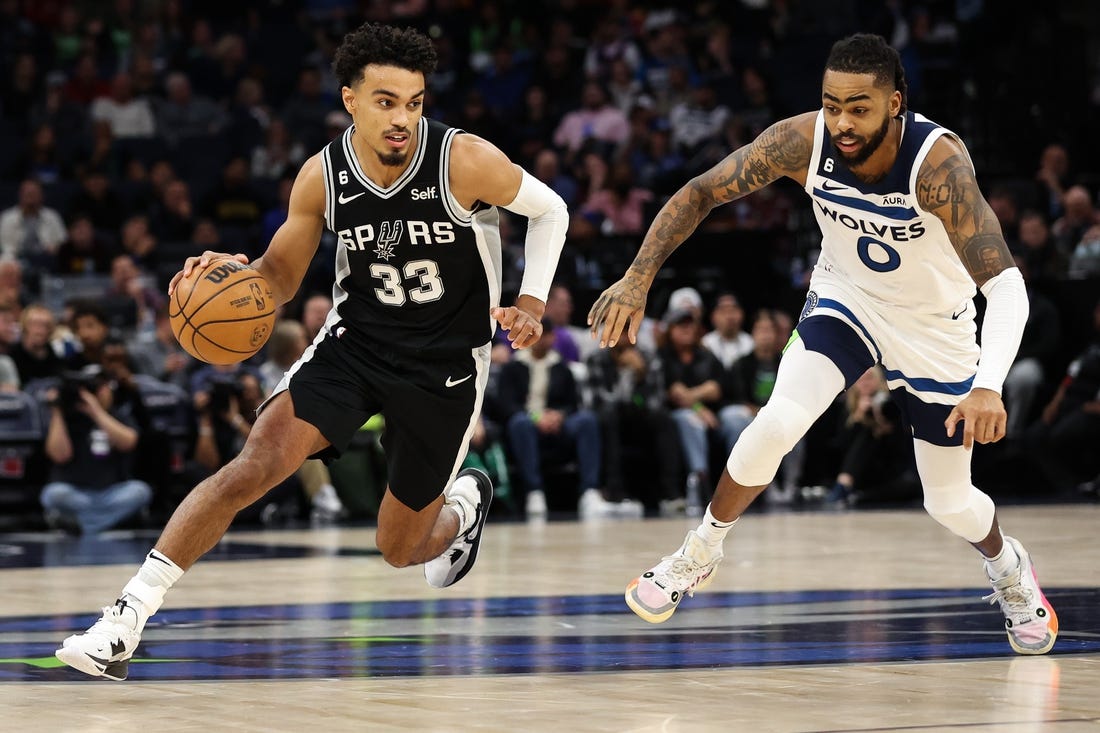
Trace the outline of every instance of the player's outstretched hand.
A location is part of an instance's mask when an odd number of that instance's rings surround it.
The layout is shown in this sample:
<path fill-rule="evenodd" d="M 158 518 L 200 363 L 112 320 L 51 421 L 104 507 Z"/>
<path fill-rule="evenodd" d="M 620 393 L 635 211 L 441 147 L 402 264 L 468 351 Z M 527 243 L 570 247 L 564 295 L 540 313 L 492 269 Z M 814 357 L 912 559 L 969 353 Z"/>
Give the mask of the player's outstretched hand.
<path fill-rule="evenodd" d="M 623 330 L 629 324 L 627 333 L 630 343 L 636 344 L 638 334 L 644 315 L 648 288 L 639 278 L 629 273 L 605 290 L 596 301 L 590 310 L 587 321 L 593 337 L 598 339 L 600 347 L 615 346 Z"/>
<path fill-rule="evenodd" d="M 507 338 L 511 342 L 513 349 L 522 349 L 531 346 L 541 338 L 543 331 L 541 320 L 544 303 L 530 296 L 521 295 L 517 300 L 516 305 L 505 307 L 496 307 L 491 310 L 490 315 L 508 334 Z"/>
<path fill-rule="evenodd" d="M 208 250 L 199 256 L 192 256 L 187 258 L 182 269 L 172 279 L 169 285 L 168 292 L 169 298 L 173 293 L 176 286 L 181 279 L 188 277 L 193 269 L 197 267 L 204 267 L 212 261 L 223 259 L 234 259 L 243 264 L 248 264 L 249 258 L 243 254 L 234 254 L 215 252 Z"/>
<path fill-rule="evenodd" d="M 945 422 L 947 437 L 953 437 L 960 421 L 964 422 L 963 435 L 963 446 L 969 450 L 975 441 L 983 444 L 997 442 L 1005 436 L 1007 415 L 1000 395 L 990 390 L 979 388 L 973 390 L 960 402 L 952 410 Z"/>

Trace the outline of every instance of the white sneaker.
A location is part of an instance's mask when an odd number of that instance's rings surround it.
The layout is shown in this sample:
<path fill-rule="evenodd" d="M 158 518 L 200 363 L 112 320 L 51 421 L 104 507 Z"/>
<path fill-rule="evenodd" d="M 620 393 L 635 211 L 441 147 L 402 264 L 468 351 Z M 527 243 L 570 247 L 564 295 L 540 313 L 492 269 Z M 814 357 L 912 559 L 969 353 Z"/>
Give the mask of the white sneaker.
<path fill-rule="evenodd" d="M 119 681 L 127 679 L 129 661 L 140 640 L 140 632 L 136 630 L 137 616 L 135 609 L 128 607 L 126 601 L 119 599 L 115 605 L 103 608 L 103 615 L 85 632 L 67 637 L 54 654 L 60 661 L 88 675 Z"/>
<path fill-rule="evenodd" d="M 480 470 L 472 467 L 461 470 L 447 492 L 449 500 L 453 498 L 455 503 L 461 503 L 466 511 L 472 510 L 474 514 L 470 526 L 456 537 L 449 548 L 440 555 L 424 564 L 424 574 L 429 585 L 438 588 L 450 586 L 462 579 L 469 571 L 475 562 L 493 494 L 492 484 L 488 476 Z"/>
<path fill-rule="evenodd" d="M 645 511 L 644 505 L 640 501 L 632 499 L 625 499 L 614 505 L 617 517 L 631 519 L 640 519 L 644 517 Z"/>
<path fill-rule="evenodd" d="M 597 488 L 589 488 L 582 493 L 578 505 L 578 513 L 580 518 L 584 520 L 615 517 L 617 513 L 617 505 L 606 500 Z"/>
<path fill-rule="evenodd" d="M 527 518 L 545 518 L 547 514 L 547 504 L 544 492 L 541 489 L 528 492 L 525 503 L 525 510 Z"/>
<path fill-rule="evenodd" d="M 984 598 L 992 604 L 999 603 L 1005 618 L 1005 626 L 1010 644 L 1017 653 L 1030 655 L 1045 654 L 1053 647 L 1059 631 L 1057 615 L 1039 587 L 1030 555 L 1016 539 L 1006 536 L 1003 541 L 1011 544 L 1019 558 L 1018 568 L 1002 579 L 990 579 L 995 592 Z"/>
<path fill-rule="evenodd" d="M 632 611 L 645 621 L 652 623 L 660 623 L 671 617 L 684 595 L 693 595 L 695 591 L 706 587 L 713 580 L 713 574 L 723 555 L 721 548 L 711 549 L 693 530 L 688 532 L 685 541 L 673 555 L 664 557 L 660 563 L 631 582 L 626 588 L 625 601 Z"/>
<path fill-rule="evenodd" d="M 345 508 L 335 490 L 331 484 L 324 484 L 312 498 L 311 521 L 318 524 L 325 524 L 333 522 L 341 518 L 345 512 Z"/>

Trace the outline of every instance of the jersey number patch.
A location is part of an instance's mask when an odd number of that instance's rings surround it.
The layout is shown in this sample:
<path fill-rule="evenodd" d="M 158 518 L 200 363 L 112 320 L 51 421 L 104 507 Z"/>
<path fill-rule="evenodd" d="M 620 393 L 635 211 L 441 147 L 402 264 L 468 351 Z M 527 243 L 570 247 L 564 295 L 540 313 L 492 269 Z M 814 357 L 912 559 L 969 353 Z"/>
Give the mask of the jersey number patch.
<path fill-rule="evenodd" d="M 381 287 L 375 289 L 376 296 L 382 304 L 399 307 L 411 299 L 414 303 L 421 304 L 432 302 L 440 299 L 446 291 L 439 276 L 439 266 L 434 260 L 422 259 L 406 262 L 401 270 L 392 265 L 384 263 L 374 263 L 369 267 L 372 276 L 381 280 Z M 415 286 L 405 288 L 403 279 L 417 279 Z"/>
<path fill-rule="evenodd" d="M 886 243 L 868 236 L 861 236 L 857 242 L 857 253 L 861 261 L 870 269 L 876 272 L 882 273 L 891 272 L 901 266 L 901 257 L 897 250 Z M 882 261 L 872 258 L 872 252 L 881 257 L 880 252 L 886 254 L 886 260 Z"/>

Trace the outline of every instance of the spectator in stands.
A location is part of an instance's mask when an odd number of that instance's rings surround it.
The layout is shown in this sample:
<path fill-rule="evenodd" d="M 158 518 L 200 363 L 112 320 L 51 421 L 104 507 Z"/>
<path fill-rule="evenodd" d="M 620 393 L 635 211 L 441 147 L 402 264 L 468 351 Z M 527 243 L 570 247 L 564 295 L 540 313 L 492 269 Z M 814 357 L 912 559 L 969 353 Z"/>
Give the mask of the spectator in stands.
<path fill-rule="evenodd" d="M 56 324 L 53 312 L 41 304 L 33 303 L 23 309 L 20 320 L 20 330 L 19 341 L 12 346 L 9 353 L 16 366 L 21 383 L 25 384 L 33 380 L 56 376 L 62 371 L 63 363 L 51 346 L 51 338 Z"/>
<path fill-rule="evenodd" d="M 1087 229 L 1071 254 L 1068 265 L 1068 277 L 1076 279 L 1083 279 L 1100 275 L 1100 225 L 1095 225 Z"/>
<path fill-rule="evenodd" d="M 736 361 L 753 350 L 753 337 L 743 330 L 744 312 L 736 295 L 728 290 L 718 294 L 710 315 L 712 330 L 703 336 L 702 345 L 718 358 L 724 369 L 730 370 Z"/>
<path fill-rule="evenodd" d="M 846 419 L 839 446 L 843 456 L 839 472 L 825 499 L 826 503 L 836 506 L 850 505 L 860 500 L 908 495 L 920 496 L 920 488 L 910 436 L 904 428 L 900 410 L 890 396 L 881 367 L 877 365 L 867 370 L 845 393 Z"/>
<path fill-rule="evenodd" d="M 538 151 L 532 172 L 534 176 L 549 186 L 572 208 L 578 197 L 579 187 L 576 180 L 566 172 L 562 172 L 560 158 L 556 151 L 548 147 Z"/>
<path fill-rule="evenodd" d="M 701 345 L 701 310 L 679 306 L 669 309 L 664 321 L 667 332 L 667 343 L 658 351 L 666 392 L 666 403 L 675 422 L 688 474 L 685 492 L 689 516 L 699 516 L 707 499 L 700 494 L 709 484 L 709 457 L 710 435 L 718 435 L 721 425 L 718 414 L 722 406 L 722 368 L 716 357 Z M 676 298 L 675 302 L 679 303 L 686 298 Z"/>
<path fill-rule="evenodd" d="M 537 155 L 547 149 L 558 120 L 553 113 L 545 90 L 536 84 L 528 87 L 523 97 L 523 105 L 517 117 L 508 146 L 513 157 L 525 161 L 537 160 Z"/>
<path fill-rule="evenodd" d="M 91 168 L 84 171 L 80 177 L 80 187 L 69 202 L 67 209 L 71 212 L 84 214 L 90 219 L 97 232 L 103 237 L 116 238 L 121 225 L 124 212 L 122 201 L 115 191 L 105 170 L 98 168 Z"/>
<path fill-rule="evenodd" d="M 301 142 L 291 138 L 286 125 L 280 118 L 272 119 L 263 136 L 263 143 L 253 148 L 251 154 L 251 175 L 257 179 L 274 180 L 295 173 L 305 158 L 305 149 Z"/>
<path fill-rule="evenodd" d="M 107 241 L 97 233 L 92 221 L 86 214 L 77 213 L 69 224 L 67 239 L 60 245 L 55 256 L 52 271 L 57 274 L 68 275 L 106 274 L 110 272 L 111 250 Z"/>
<path fill-rule="evenodd" d="M 1055 355 L 1060 345 L 1060 322 L 1058 312 L 1054 304 L 1034 286 L 1027 263 L 1019 254 L 1013 257 L 1026 283 L 1029 303 L 1029 309 L 1019 348 L 1003 384 L 1003 396 L 1007 412 L 1006 439 L 1013 440 L 1021 438 L 1024 430 L 1031 421 L 1034 404 L 1045 379 L 1045 367 Z"/>
<path fill-rule="evenodd" d="M 90 365 L 101 366 L 105 344 L 110 334 L 110 327 L 106 314 L 100 305 L 90 300 L 79 300 L 71 303 L 71 313 L 68 321 L 71 325 L 72 331 L 76 339 L 78 350 L 65 360 L 66 369 L 71 371 L 78 370 Z"/>
<path fill-rule="evenodd" d="M 23 266 L 16 260 L 6 260 L 0 259 L 0 306 L 6 306 L 14 310 L 17 315 L 21 312 L 27 293 L 24 284 Z"/>
<path fill-rule="evenodd" d="M 139 432 L 133 414 L 115 404 L 113 382 L 96 366 L 62 382 L 62 388 L 50 391 L 50 420 L 44 449 L 51 463 L 49 482 L 43 487 L 40 498 L 48 524 L 78 534 L 93 534 L 110 529 L 147 507 L 152 499 L 152 489 L 147 483 L 135 479 L 132 468 L 133 452 L 139 441 Z"/>
<path fill-rule="evenodd" d="M 303 305 L 301 321 L 306 330 L 309 341 L 312 342 L 323 327 L 333 307 L 332 298 L 323 294 L 314 294 L 306 299 Z"/>
<path fill-rule="evenodd" d="M 258 225 L 264 208 L 264 201 L 251 182 L 249 165 L 245 157 L 237 155 L 230 158 L 223 169 L 221 179 L 209 196 L 206 213 L 212 217 L 219 228 L 231 227 L 236 230 L 250 231 Z M 243 243 L 237 247 L 243 251 Z"/>
<path fill-rule="evenodd" d="M 113 137 L 117 139 L 140 138 L 152 138 L 156 133 L 155 117 L 149 101 L 144 98 L 136 98 L 133 94 L 133 85 L 129 73 L 122 71 L 115 76 L 111 83 L 111 92 L 109 96 L 99 96 L 91 105 L 90 112 L 92 120 L 106 122 L 109 126 Z"/>
<path fill-rule="evenodd" d="M 152 330 L 139 330 L 127 344 L 133 357 L 136 371 L 140 373 L 149 375 L 163 382 L 173 384 L 184 389 L 190 389 L 190 370 L 199 364 L 180 346 L 172 331 L 167 305 L 162 303 L 156 310 Z"/>
<path fill-rule="evenodd" d="M 616 77 L 616 65 L 621 66 L 629 77 L 633 77 L 641 62 L 641 53 L 635 41 L 630 34 L 627 20 L 612 9 L 606 13 L 593 30 L 584 59 L 584 72 L 588 78 L 604 80 Z M 628 111 L 628 107 L 619 106 L 624 112 Z"/>
<path fill-rule="evenodd" d="M 227 123 L 226 115 L 216 103 L 207 97 L 193 93 L 191 82 L 185 73 L 175 72 L 168 75 L 165 81 L 166 97 L 156 107 L 156 125 L 159 133 L 170 145 L 174 145 L 182 139 L 205 137 L 217 134 Z"/>
<path fill-rule="evenodd" d="M 553 142 L 560 149 L 566 151 L 567 158 L 572 159 L 590 139 L 598 143 L 606 150 L 611 150 L 627 141 L 629 134 L 629 125 L 625 114 L 608 102 L 607 93 L 598 82 L 590 81 L 584 85 L 582 93 L 582 107 L 565 114 L 554 133 Z"/>
<path fill-rule="evenodd" d="M 701 83 L 692 88 L 689 100 L 677 104 L 669 111 L 669 121 L 673 148 L 679 153 L 687 157 L 693 156 L 704 146 L 720 138 L 731 113 L 729 107 L 719 103 L 713 87 L 705 83 Z"/>
<path fill-rule="evenodd" d="M 276 199 L 273 205 L 265 211 L 261 220 L 261 231 L 259 244 L 264 247 L 269 243 L 277 230 L 288 218 L 290 198 L 294 180 L 292 174 L 279 179 L 276 185 Z"/>
<path fill-rule="evenodd" d="M 642 499 L 648 505 L 658 508 L 663 517 L 686 511 L 681 487 L 682 465 L 676 425 L 666 408 L 662 366 L 656 358 L 648 357 L 625 338 L 610 348 L 593 351 L 586 360 L 594 408 L 600 423 L 606 490 L 610 498 L 617 501 Z M 642 480 L 627 486 L 627 448 L 633 450 L 635 458 L 629 462 L 653 469 Z"/>
<path fill-rule="evenodd" d="M 637 185 L 634 174 L 628 160 L 616 159 L 611 168 L 603 186 L 590 193 L 580 212 L 580 216 L 598 222 L 598 229 L 604 236 L 634 236 L 643 234 L 647 221 L 647 207 L 654 197 L 653 192 Z"/>
<path fill-rule="evenodd" d="M 162 241 L 176 242 L 188 240 L 195 226 L 194 209 L 188 184 L 182 180 L 174 179 L 165 185 L 161 198 L 153 213 L 150 222 L 153 233 Z"/>
<path fill-rule="evenodd" d="M 0 305 L 0 391 L 19 391 L 21 384 L 20 375 L 16 364 L 10 355 L 12 351 L 18 343 L 16 312 L 10 306 Z"/>
<path fill-rule="evenodd" d="M 261 82 L 255 78 L 245 77 L 238 82 L 234 100 L 229 110 L 229 120 L 226 133 L 232 149 L 238 151 L 254 151 L 263 144 L 266 131 L 275 118 L 264 98 L 264 88 Z M 262 176 L 254 168 L 253 173 L 257 178 Z"/>
<path fill-rule="evenodd" d="M 1091 194 L 1087 188 L 1081 185 L 1074 185 L 1067 190 L 1063 198 L 1064 214 L 1053 223 L 1051 230 L 1055 241 L 1062 251 L 1072 254 L 1088 230 L 1100 224 L 1100 212 L 1094 207 Z"/>
<path fill-rule="evenodd" d="M 298 320 L 283 318 L 276 321 L 265 349 L 266 359 L 259 369 L 262 383 L 265 394 L 269 394 L 283 377 L 286 372 L 302 354 L 309 344 L 305 327 Z"/>
<path fill-rule="evenodd" d="M 555 327 L 555 336 L 552 348 L 568 363 L 583 361 L 587 354 L 594 350 L 595 345 L 586 329 L 572 325 L 573 297 L 568 287 L 562 283 L 556 283 L 551 286 L 547 299 L 543 317 L 553 322 Z"/>
<path fill-rule="evenodd" d="M 501 367 L 497 395 L 512 456 L 526 492 L 526 513 L 529 518 L 546 516 L 547 508 L 542 457 L 552 455 L 556 458 L 575 457 L 578 465 L 578 511 L 582 519 L 613 515 L 614 506 L 605 500 L 598 487 L 601 469 L 601 451 L 599 427 L 595 413 L 580 407 L 579 390 L 571 371 L 553 347 L 555 326 L 549 319 L 544 319 L 542 337 L 529 349 L 517 351 L 511 360 Z"/>
<path fill-rule="evenodd" d="M 71 74 L 68 81 L 63 86 L 62 93 L 69 101 L 87 107 L 97 98 L 108 95 L 110 91 L 108 84 L 99 76 L 98 62 L 94 54 L 90 51 L 81 54 L 76 60 Z"/>
<path fill-rule="evenodd" d="M 1100 301 L 1096 302 L 1093 313 L 1093 332 L 1091 340 L 1070 364 L 1064 378 L 1050 402 L 1043 409 L 1040 419 L 1028 428 L 1025 438 L 1026 452 L 1038 462 L 1054 492 L 1067 492 L 1079 482 L 1095 476 L 1100 467 L 1100 455 L 1097 451 L 1097 437 L 1100 433 Z"/>
<path fill-rule="evenodd" d="M 1062 145 L 1055 142 L 1046 146 L 1041 153 L 1039 164 L 1035 177 L 1043 213 L 1047 221 L 1054 221 L 1064 213 L 1063 199 L 1070 184 L 1070 164 L 1068 150 Z"/>
<path fill-rule="evenodd" d="M 1034 210 L 1025 210 L 1019 219 L 1019 244 L 1018 253 L 1025 263 L 1032 282 L 1048 286 L 1064 278 L 1068 270 L 1068 254 L 1060 249 L 1051 236 L 1049 226 L 1042 214 Z"/>
<path fill-rule="evenodd" d="M 154 329 L 155 314 L 166 302 L 166 297 L 157 289 L 152 286 L 154 278 L 151 273 L 143 271 L 129 254 L 122 253 L 112 258 L 110 269 L 110 282 L 104 294 L 106 303 L 126 310 L 128 314 L 132 313 L 133 317 L 127 316 L 124 326 L 149 331 Z"/>
<path fill-rule="evenodd" d="M 991 190 L 987 199 L 1001 227 L 1002 232 L 1009 247 L 1014 250 L 1018 247 L 1020 222 L 1019 209 L 1019 202 L 1013 190 L 1006 186 L 997 186 Z"/>
<path fill-rule="evenodd" d="M 307 151 L 322 148 L 327 142 L 324 124 L 325 117 L 335 104 L 323 94 L 320 72 L 316 68 L 306 67 L 299 71 L 296 91 L 291 96 L 281 110 L 280 114 L 291 134 L 292 139 L 302 144 Z"/>
<path fill-rule="evenodd" d="M 17 204 L 0 213 L 0 255 L 5 259 L 18 260 L 24 267 L 40 271 L 49 267 L 57 250 L 68 235 L 63 219 L 57 211 L 44 205 L 42 185 L 35 179 L 23 180 L 19 187 Z"/>
<path fill-rule="evenodd" d="M 160 259 L 157 250 L 157 240 L 150 229 L 148 216 L 144 214 L 136 214 L 126 219 L 122 225 L 120 235 L 121 250 L 132 258 L 135 264 L 147 271 L 155 271 Z"/>
<path fill-rule="evenodd" d="M 10 74 L 0 85 L 0 115 L 14 125 L 24 125 L 41 92 L 42 83 L 35 55 L 24 52 L 16 55 L 12 61 Z"/>

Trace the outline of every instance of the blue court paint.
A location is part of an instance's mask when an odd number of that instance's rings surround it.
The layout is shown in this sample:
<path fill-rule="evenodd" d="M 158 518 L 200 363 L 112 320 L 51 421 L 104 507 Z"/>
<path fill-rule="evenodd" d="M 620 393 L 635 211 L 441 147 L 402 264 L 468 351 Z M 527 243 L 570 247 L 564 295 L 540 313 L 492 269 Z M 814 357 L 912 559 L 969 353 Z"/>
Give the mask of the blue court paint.
<path fill-rule="evenodd" d="M 704 593 L 687 600 L 671 621 L 659 626 L 648 625 L 627 612 L 621 595 L 446 599 L 164 610 L 151 620 L 130 670 L 131 681 L 186 681 L 571 673 L 792 665 L 828 665 L 1012 657 L 997 610 L 982 603 L 983 589 L 938 589 L 740 593 Z M 94 680 L 49 662 L 57 640 L 88 623 L 87 616 L 60 615 L 0 619 L 0 682 Z M 1047 588 L 1045 593 L 1058 611 L 1062 629 L 1054 654 L 1100 653 L 1100 623 L 1094 619 L 1100 588 Z"/>

